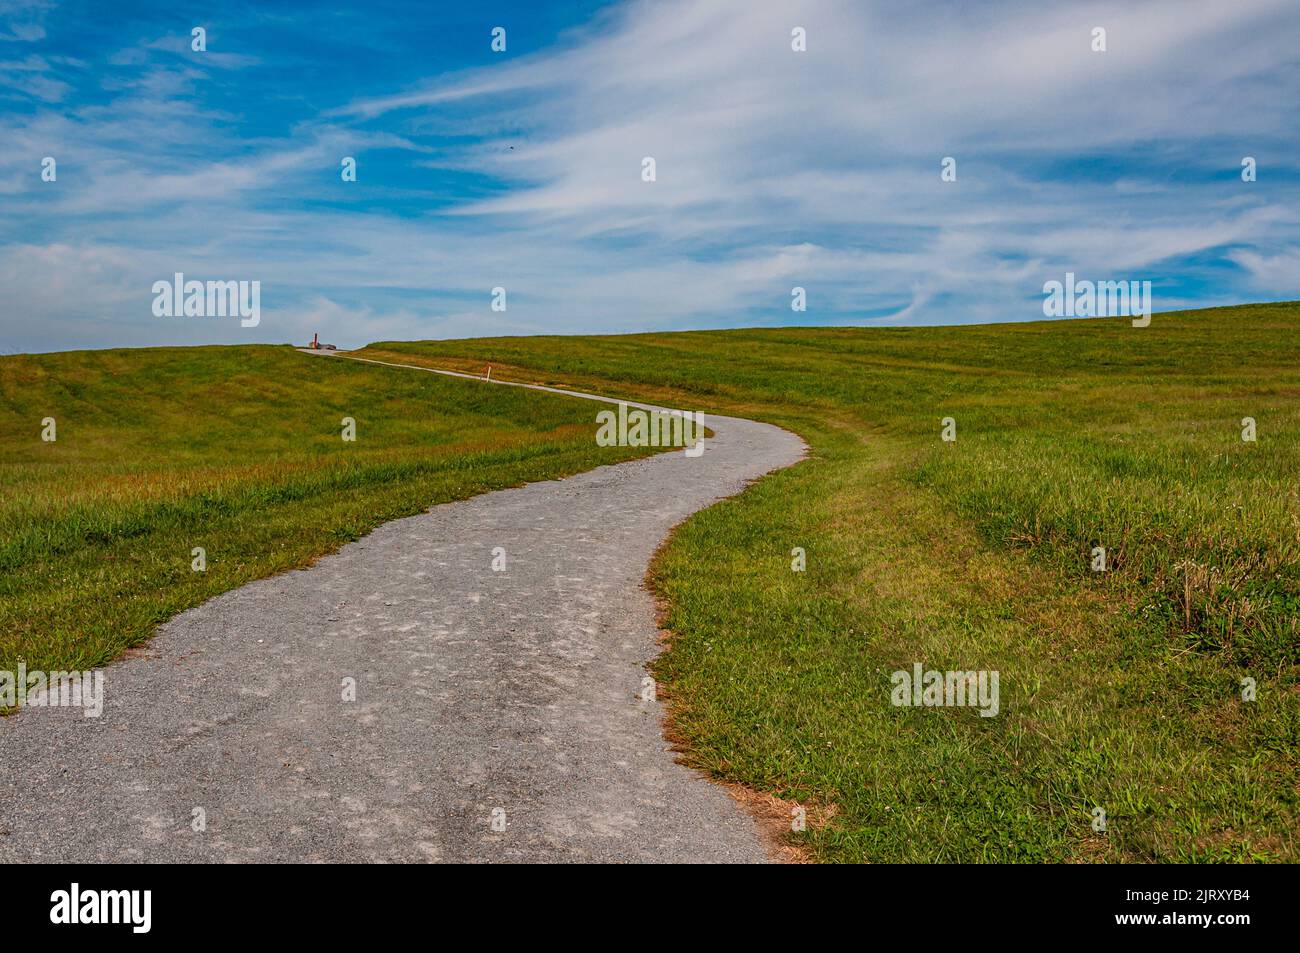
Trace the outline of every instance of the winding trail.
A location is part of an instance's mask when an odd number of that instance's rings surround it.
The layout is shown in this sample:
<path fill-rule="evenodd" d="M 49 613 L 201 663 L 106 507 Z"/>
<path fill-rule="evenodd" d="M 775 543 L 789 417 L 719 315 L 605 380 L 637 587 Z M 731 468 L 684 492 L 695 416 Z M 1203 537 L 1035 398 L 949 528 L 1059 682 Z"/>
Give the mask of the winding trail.
<path fill-rule="evenodd" d="M 768 858 L 755 826 L 725 791 L 676 763 L 661 732 L 662 706 L 641 696 L 646 664 L 658 651 L 653 598 L 641 587 L 651 556 L 675 524 L 765 473 L 795 463 L 806 450 L 798 437 L 772 426 L 729 417 L 707 417 L 714 436 L 698 458 L 677 451 L 434 507 L 425 514 L 390 522 L 310 567 L 250 583 L 169 620 L 144 650 L 105 669 L 105 714 L 87 719 L 76 709 L 34 709 L 0 721 L 0 864 L 24 861 L 330 861 L 585 861 L 762 862 Z M 505 548 L 506 571 L 492 571 L 493 547 Z M 356 679 L 356 701 L 341 700 L 344 678 Z M 194 831 L 195 808 L 203 810 L 206 830 Z"/>

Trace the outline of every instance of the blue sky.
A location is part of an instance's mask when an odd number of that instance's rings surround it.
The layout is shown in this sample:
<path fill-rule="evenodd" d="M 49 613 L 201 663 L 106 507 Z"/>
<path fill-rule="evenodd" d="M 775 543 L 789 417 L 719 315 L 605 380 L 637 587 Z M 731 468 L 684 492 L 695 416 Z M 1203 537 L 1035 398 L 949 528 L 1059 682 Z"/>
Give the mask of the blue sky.
<path fill-rule="evenodd" d="M 380 339 L 816 324 L 915 325 L 1040 319 L 1043 282 L 1064 277 L 1152 280 L 1156 310 L 1300 297 L 1300 122 L 1300 7 L 1291 0 L 1149 0 L 1143 3 L 961 2 L 874 3 L 857 0 L 560 3 L 178 4 L 0 2 L 0 351 L 310 339 L 312 332 L 345 347 Z M 154 317 L 152 284 L 180 272 L 193 279 L 261 281 L 262 323 L 245 329 L 236 318 Z M 357 182 L 341 181 L 342 157 L 357 158 Z M 1242 157 L 1257 159 L 1258 181 L 1241 181 Z M 940 181 L 943 157 L 957 159 L 957 181 Z M 807 311 L 790 310 L 792 287 L 806 288 Z M 490 309 L 495 286 L 507 288 L 507 311 Z M 194 26 L 207 30 L 207 51 L 190 49 Z M 656 181 L 641 181 L 643 157 L 656 158 Z M 791 50 L 792 28 L 806 30 L 807 51 Z M 56 158 L 57 180 L 41 181 L 45 156 Z M 1091 50 L 1093 28 L 1106 29 L 1106 52 Z M 506 52 L 491 51 L 496 26 L 506 29 Z"/>

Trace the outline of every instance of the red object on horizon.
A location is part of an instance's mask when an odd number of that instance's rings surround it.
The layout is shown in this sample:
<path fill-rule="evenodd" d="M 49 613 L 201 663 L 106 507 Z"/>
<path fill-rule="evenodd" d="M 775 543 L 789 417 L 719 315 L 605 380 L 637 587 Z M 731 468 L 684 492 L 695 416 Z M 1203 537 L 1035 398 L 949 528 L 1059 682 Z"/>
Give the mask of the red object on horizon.
<path fill-rule="evenodd" d="M 318 339 L 318 332 L 313 334 L 313 340 L 310 346 L 313 349 L 319 349 L 320 347 Z"/>

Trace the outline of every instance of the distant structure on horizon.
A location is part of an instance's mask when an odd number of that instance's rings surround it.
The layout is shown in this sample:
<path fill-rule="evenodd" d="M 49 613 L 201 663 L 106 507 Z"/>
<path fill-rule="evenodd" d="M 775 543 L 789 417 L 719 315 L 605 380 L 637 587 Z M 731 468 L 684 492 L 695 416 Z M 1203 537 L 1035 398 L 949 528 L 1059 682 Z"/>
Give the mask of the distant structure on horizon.
<path fill-rule="evenodd" d="M 318 332 L 313 334 L 313 339 L 309 346 L 312 349 L 321 350 L 319 349 L 333 350 L 337 350 L 336 346 L 332 344 L 326 344 L 322 345 L 319 341 L 319 337 Z"/>

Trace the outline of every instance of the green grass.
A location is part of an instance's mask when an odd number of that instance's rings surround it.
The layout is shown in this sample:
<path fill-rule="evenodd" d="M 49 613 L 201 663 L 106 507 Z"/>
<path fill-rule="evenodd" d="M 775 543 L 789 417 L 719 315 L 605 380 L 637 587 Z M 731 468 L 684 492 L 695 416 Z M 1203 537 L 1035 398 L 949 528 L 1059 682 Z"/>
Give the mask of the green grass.
<path fill-rule="evenodd" d="M 0 669 L 64 670 L 97 666 L 149 638 L 158 623 L 221 592 L 281 570 L 302 566 L 386 521 L 492 489 L 563 476 L 638 453 L 594 445 L 594 418 L 586 402 L 336 359 L 308 357 L 285 347 L 208 347 L 78 352 L 0 358 Z M 206 549 L 206 573 L 191 569 L 194 547 Z M 42 441 L 42 419 L 56 419 L 56 441 Z M 342 440 L 343 417 L 356 420 L 356 442 Z"/>
<path fill-rule="evenodd" d="M 660 555 L 652 573 L 674 641 L 656 666 L 690 762 L 722 778 L 835 812 L 830 822 L 795 838 L 830 861 L 1295 861 L 1297 857 L 1300 600 L 1300 305 L 1278 304 L 1159 315 L 1143 330 L 1117 319 L 929 329 L 793 329 L 375 344 L 367 356 L 478 371 L 491 361 L 495 377 L 571 386 L 702 410 L 739 413 L 785 425 L 810 441 L 812 458 L 687 521 Z M 917 662 L 934 669 L 993 669 L 1001 673 L 1001 713 L 984 719 L 971 709 L 891 707 L 889 674 Z M 1093 547 L 1108 550 L 1110 571 L 1090 571 Z M 1241 419 L 1257 420 L 1258 441 L 1242 442 Z M 795 546 L 807 549 L 807 572 L 789 568 Z M 957 421 L 957 441 L 939 439 L 944 416 Z M 1258 700 L 1242 701 L 1242 678 L 1256 679 Z M 1091 829 L 1095 806 L 1107 811 L 1107 832 Z"/>

